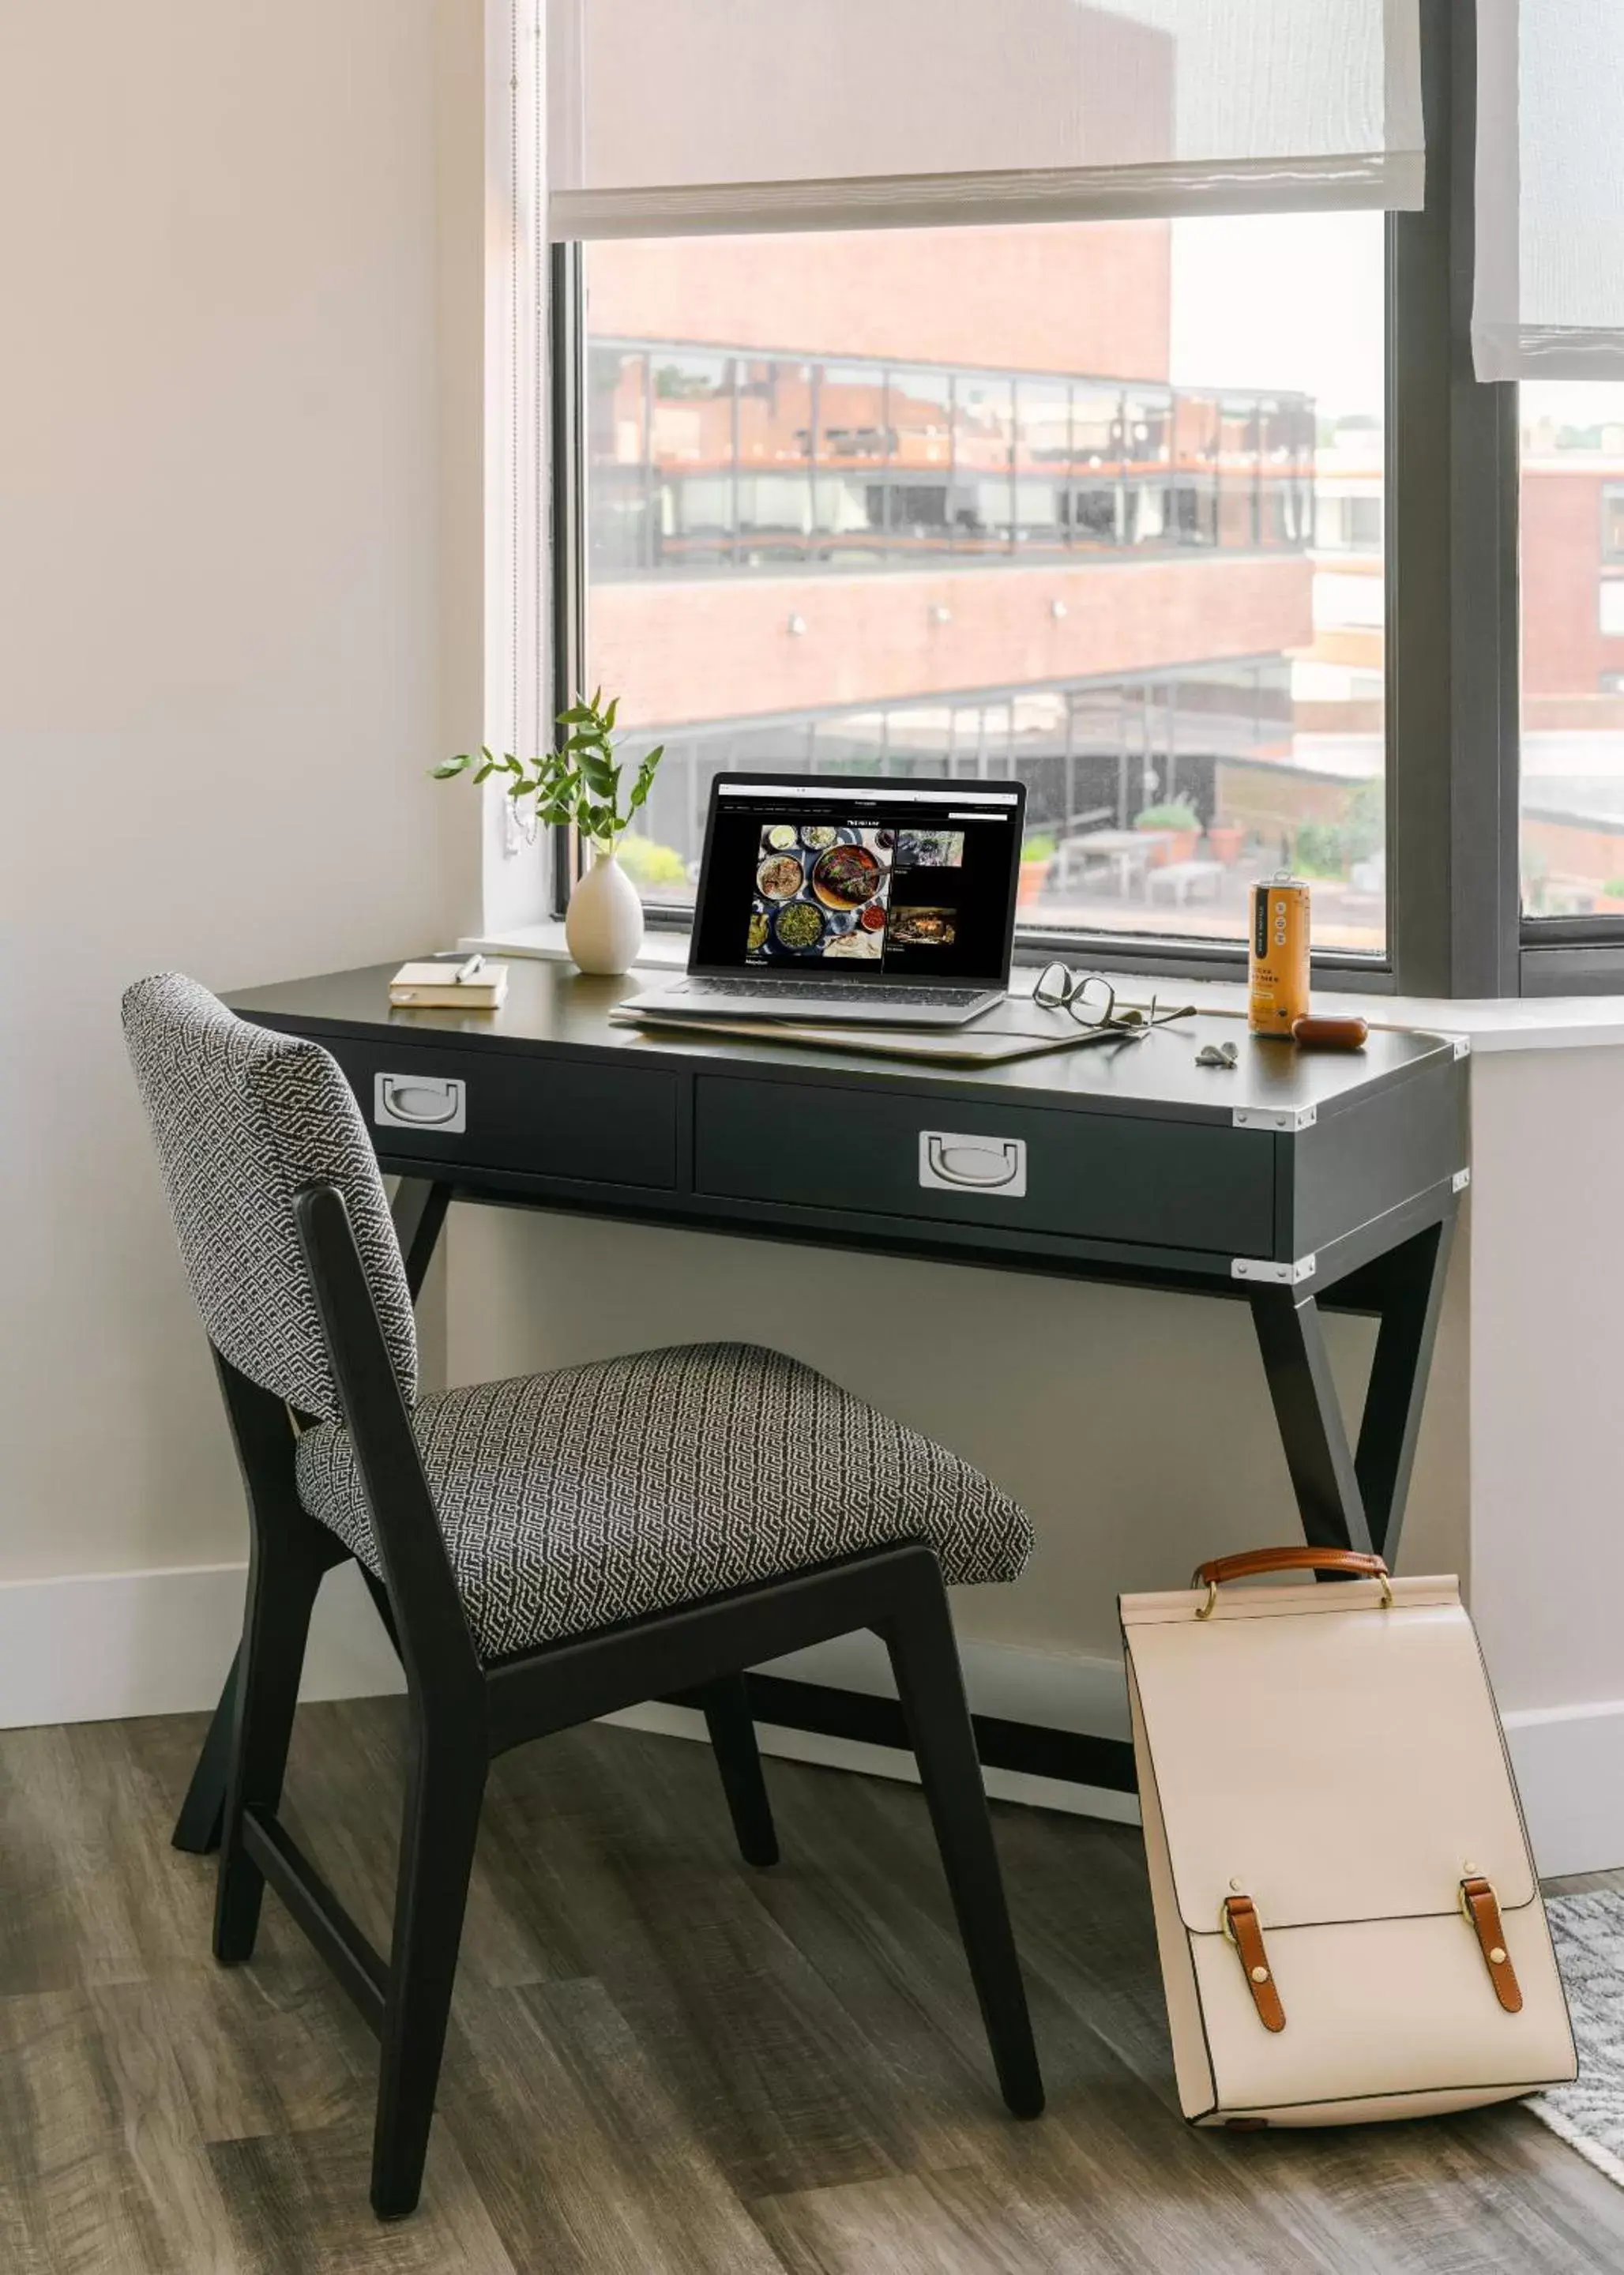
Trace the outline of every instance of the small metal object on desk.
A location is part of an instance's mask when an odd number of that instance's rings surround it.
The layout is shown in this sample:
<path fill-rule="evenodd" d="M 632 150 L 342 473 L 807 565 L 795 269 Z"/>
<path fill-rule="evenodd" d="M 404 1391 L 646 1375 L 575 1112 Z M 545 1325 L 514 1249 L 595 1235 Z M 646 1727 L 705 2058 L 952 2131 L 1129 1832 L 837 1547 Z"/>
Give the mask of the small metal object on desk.
<path fill-rule="evenodd" d="M 1219 1045 L 1205 1044 L 1196 1054 L 1196 1062 L 1197 1066 L 1224 1069 L 1234 1070 L 1238 1065 L 1238 1045 L 1232 1040 Z"/>
<path fill-rule="evenodd" d="M 435 963 L 449 963 L 455 960 L 457 966 L 442 984 L 465 984 L 486 975 L 486 958 L 482 951 L 467 955 L 461 949 L 435 951 L 431 960 Z"/>

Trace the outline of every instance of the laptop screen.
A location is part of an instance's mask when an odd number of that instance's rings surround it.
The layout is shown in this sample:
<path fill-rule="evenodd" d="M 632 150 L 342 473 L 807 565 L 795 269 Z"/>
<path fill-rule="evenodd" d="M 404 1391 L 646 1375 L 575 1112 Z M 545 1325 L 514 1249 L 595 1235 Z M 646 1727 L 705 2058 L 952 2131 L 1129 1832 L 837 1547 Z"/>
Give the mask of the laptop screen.
<path fill-rule="evenodd" d="M 726 775 L 714 782 L 690 966 L 694 972 L 787 977 L 1003 986 L 1008 979 L 1024 798 L 1023 786 L 885 779 Z"/>

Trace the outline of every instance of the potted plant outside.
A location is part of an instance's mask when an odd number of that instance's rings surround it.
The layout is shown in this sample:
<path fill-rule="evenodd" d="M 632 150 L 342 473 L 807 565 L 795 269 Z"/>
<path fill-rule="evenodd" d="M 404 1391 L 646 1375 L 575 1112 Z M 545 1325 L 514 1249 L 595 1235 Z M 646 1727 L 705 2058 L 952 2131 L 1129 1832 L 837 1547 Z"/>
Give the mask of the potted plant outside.
<path fill-rule="evenodd" d="M 1162 866 L 1193 859 L 1202 829 L 1199 817 L 1193 806 L 1182 799 L 1167 801 L 1147 807 L 1135 817 L 1134 828 L 1139 831 L 1162 833 L 1162 842 L 1152 850 L 1151 865 Z"/>
<path fill-rule="evenodd" d="M 647 797 L 665 747 L 659 744 L 642 757 L 629 784 L 613 739 L 618 697 L 603 705 L 601 689 L 559 714 L 556 724 L 564 731 L 557 751 L 526 760 L 487 749 L 456 755 L 432 770 L 435 779 L 449 780 L 470 772 L 477 783 L 495 774 L 505 775 L 507 794 L 516 802 L 531 797 L 538 821 L 576 828 L 589 863 L 572 889 L 565 920 L 566 941 L 573 960 L 585 973 L 617 977 L 628 971 L 643 946 L 644 925 L 641 899 L 616 858 L 620 840 Z"/>
<path fill-rule="evenodd" d="M 1215 820 L 1206 828 L 1206 843 L 1211 858 L 1231 867 L 1240 858 L 1245 840 L 1245 829 L 1240 825 Z"/>
<path fill-rule="evenodd" d="M 1052 872 L 1057 841 L 1052 833 L 1040 831 L 1029 835 L 1023 846 L 1019 865 L 1017 888 L 1017 907 L 1025 908 L 1036 902 L 1046 888 Z"/>

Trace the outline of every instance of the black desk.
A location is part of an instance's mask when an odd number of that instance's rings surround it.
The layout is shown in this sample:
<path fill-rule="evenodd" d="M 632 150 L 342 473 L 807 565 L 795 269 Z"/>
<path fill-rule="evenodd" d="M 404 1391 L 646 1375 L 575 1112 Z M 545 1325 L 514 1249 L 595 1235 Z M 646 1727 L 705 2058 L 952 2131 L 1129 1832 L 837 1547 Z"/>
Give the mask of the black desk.
<path fill-rule="evenodd" d="M 508 1001 L 498 1015 L 389 1009 L 388 965 L 238 994 L 232 1008 L 267 1027 L 315 1038 L 333 1052 L 357 1092 L 384 1171 L 401 1178 L 395 1210 L 415 1293 L 451 1199 L 519 1206 L 1227 1297 L 1249 1305 L 1307 1539 L 1395 1553 L 1467 1152 L 1465 1043 L 1432 1035 L 1374 1032 L 1360 1054 L 1308 1054 L 1205 1015 L 1122 1047 L 1091 1047 L 971 1072 L 750 1040 L 646 1037 L 607 1019 L 631 982 L 585 979 L 566 965 L 515 960 Z M 1113 1742 L 982 1719 L 977 1726 L 988 1764 L 1131 1791 L 1129 1750 Z M 753 1677 L 760 1719 L 900 1744 L 896 1710 L 857 1694 Z M 1380 1329 L 1356 1446 L 1349 1447 L 1322 1340 L 1323 1309 L 1375 1314 Z M 200 1847 L 216 1803 L 223 1723 L 211 1739 L 176 1838 Z M 1198 1069 L 1194 1054 L 1204 1040 L 1241 1042 L 1237 1071 Z"/>

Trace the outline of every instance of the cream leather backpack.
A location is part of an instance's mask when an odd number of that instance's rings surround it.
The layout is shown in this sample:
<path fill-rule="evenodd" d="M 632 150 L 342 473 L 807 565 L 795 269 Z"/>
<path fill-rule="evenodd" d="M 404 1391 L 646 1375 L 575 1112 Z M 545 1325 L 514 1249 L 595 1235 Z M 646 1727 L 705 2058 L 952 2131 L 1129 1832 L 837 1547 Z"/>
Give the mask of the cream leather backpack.
<path fill-rule="evenodd" d="M 1204 2126 L 1318 2125 L 1439 2113 L 1522 2095 L 1576 2075 L 1575 2052 L 1527 1836 L 1477 1638 L 1453 1577 L 1390 1579 L 1379 1557 L 1290 1547 L 1226 1558 L 1199 1568 L 1192 1590 L 1121 1599 L 1146 1852 L 1182 2112 Z M 1360 1575 L 1340 1583 L 1226 1591 L 1226 1581 L 1288 1569 Z"/>

